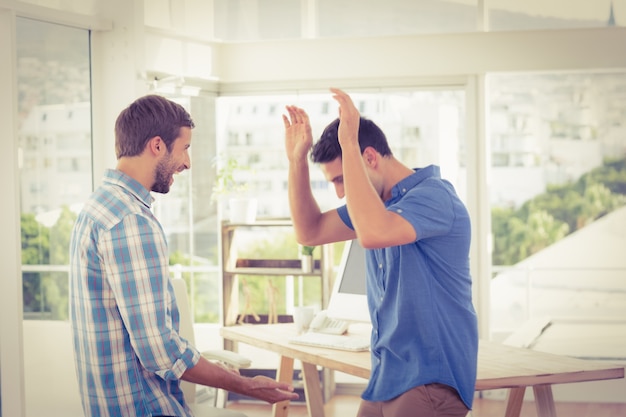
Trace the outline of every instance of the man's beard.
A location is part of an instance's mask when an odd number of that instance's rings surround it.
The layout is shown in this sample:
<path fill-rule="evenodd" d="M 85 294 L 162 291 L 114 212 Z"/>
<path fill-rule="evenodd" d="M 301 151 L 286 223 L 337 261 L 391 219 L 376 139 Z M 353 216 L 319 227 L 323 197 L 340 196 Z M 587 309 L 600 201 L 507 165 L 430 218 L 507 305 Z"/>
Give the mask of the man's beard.
<path fill-rule="evenodd" d="M 164 194 L 168 193 L 170 189 L 170 181 L 174 172 L 174 171 L 170 169 L 170 158 L 168 157 L 159 162 L 156 168 L 155 177 L 155 181 L 152 187 L 152 191 Z"/>

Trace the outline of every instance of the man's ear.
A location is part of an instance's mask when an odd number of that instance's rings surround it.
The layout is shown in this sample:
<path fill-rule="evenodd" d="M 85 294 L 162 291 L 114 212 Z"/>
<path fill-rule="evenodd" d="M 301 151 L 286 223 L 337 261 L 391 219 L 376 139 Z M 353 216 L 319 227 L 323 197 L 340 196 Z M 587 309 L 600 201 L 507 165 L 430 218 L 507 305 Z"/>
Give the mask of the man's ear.
<path fill-rule="evenodd" d="M 364 162 L 369 166 L 375 166 L 377 163 L 377 158 L 378 156 L 376 151 L 371 147 L 366 147 L 362 154 Z"/>
<path fill-rule="evenodd" d="M 166 147 L 165 143 L 163 141 L 160 136 L 155 136 L 149 140 L 148 145 L 147 145 L 150 152 L 154 155 L 159 155 Z"/>

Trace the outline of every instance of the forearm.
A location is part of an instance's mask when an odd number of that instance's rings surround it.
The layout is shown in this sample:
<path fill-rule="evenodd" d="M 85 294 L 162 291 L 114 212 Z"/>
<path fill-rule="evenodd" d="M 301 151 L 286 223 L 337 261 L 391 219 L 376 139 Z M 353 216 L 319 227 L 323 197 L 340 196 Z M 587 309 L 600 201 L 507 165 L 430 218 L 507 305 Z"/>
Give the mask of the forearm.
<path fill-rule="evenodd" d="M 350 144 L 344 144 L 342 151 L 343 154 L 342 163 L 346 201 L 351 220 L 357 235 L 362 244 L 367 247 L 371 241 L 370 237 L 376 239 L 386 233 L 384 219 L 386 214 L 386 210 L 382 201 L 369 179 L 363 159 L 358 145 Z"/>
<path fill-rule="evenodd" d="M 218 364 L 211 362 L 202 356 L 196 365 L 186 370 L 181 377 L 183 380 L 194 383 L 223 389 L 236 393 L 259 399 L 270 403 L 274 403 L 286 400 L 293 400 L 299 398 L 295 392 L 292 385 L 276 381 L 263 376 L 257 376 L 252 378 L 242 376 L 236 371 L 230 370 Z"/>
<path fill-rule="evenodd" d="M 315 199 L 310 185 L 309 166 L 306 160 L 294 162 L 293 160 L 289 165 L 288 182 L 288 193 L 291 216 L 293 223 L 297 241 L 302 244 L 317 244 L 311 240 L 314 237 L 312 232 L 317 230 L 317 225 L 321 218 L 321 211 Z"/>
<path fill-rule="evenodd" d="M 242 394 L 248 391 L 246 384 L 249 379 L 241 376 L 236 372 L 216 363 L 210 361 L 201 356 L 198 363 L 184 372 L 181 378 L 186 381 L 202 385 L 219 388 Z"/>

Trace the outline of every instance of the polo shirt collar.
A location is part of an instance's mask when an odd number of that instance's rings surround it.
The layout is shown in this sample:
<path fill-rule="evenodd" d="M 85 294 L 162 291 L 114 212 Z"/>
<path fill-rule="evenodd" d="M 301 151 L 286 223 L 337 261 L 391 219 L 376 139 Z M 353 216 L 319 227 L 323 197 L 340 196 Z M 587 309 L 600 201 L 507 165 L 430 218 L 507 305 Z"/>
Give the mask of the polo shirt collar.
<path fill-rule="evenodd" d="M 394 202 L 423 181 L 431 177 L 440 178 L 440 167 L 435 165 L 430 165 L 423 168 L 414 168 L 414 173 L 398 182 L 391 190 L 391 198 L 388 203 Z"/>

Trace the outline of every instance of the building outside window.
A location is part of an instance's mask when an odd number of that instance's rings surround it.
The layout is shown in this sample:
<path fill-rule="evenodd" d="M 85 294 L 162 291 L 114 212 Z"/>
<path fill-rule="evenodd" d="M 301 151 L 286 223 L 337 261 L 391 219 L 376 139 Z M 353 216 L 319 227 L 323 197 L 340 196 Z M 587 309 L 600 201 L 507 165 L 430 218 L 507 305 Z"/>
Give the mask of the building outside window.
<path fill-rule="evenodd" d="M 588 358 L 626 360 L 626 279 L 626 262 L 622 249 L 626 243 L 626 73 L 584 73 L 501 74 L 489 76 L 489 132 L 492 158 L 490 190 L 492 212 L 493 268 L 491 320 L 492 335 L 497 339 L 526 337 L 528 346 L 561 354 Z"/>

